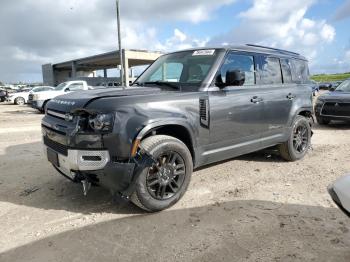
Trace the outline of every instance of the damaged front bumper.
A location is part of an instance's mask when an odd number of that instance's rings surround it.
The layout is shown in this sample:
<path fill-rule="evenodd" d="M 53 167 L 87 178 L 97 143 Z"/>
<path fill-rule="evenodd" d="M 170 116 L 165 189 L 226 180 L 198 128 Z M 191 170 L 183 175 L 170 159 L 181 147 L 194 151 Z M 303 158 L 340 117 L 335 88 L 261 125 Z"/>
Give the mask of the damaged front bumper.
<path fill-rule="evenodd" d="M 59 173 L 74 182 L 83 182 L 83 186 L 86 181 L 92 184 L 101 186 L 110 190 L 113 194 L 118 193 L 127 198 L 133 193 L 135 181 L 144 168 L 152 165 L 152 158 L 145 153 L 125 163 L 121 162 L 115 162 L 111 161 L 108 150 L 68 150 L 66 156 L 55 151 L 49 147 L 45 146 L 45 152 L 49 161 Z"/>

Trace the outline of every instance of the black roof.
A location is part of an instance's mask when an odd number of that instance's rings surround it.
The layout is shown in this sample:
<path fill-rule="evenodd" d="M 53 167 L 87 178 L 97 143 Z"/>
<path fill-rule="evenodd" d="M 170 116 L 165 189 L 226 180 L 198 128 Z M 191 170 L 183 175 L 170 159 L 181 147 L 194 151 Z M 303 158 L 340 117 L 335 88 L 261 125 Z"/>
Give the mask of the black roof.
<path fill-rule="evenodd" d="M 307 59 L 303 56 L 298 53 L 290 51 L 277 48 L 263 46 L 259 45 L 251 44 L 248 44 L 244 45 L 227 45 L 218 47 L 218 46 L 214 47 L 214 46 L 209 47 L 193 48 L 187 50 L 198 50 L 213 49 L 232 50 L 250 52 L 266 54 L 287 57 L 291 57 L 307 61 Z"/>

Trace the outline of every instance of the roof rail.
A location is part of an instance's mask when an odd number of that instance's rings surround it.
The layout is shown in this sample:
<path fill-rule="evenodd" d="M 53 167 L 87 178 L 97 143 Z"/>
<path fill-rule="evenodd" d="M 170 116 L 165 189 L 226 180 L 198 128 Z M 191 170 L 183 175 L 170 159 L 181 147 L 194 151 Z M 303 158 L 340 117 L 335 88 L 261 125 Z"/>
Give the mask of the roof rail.
<path fill-rule="evenodd" d="M 271 50 L 280 51 L 278 52 L 288 53 L 296 55 L 301 55 L 298 53 L 294 52 L 281 49 L 269 47 L 264 46 L 260 45 L 252 44 L 246 44 L 246 46 L 257 47 Z"/>

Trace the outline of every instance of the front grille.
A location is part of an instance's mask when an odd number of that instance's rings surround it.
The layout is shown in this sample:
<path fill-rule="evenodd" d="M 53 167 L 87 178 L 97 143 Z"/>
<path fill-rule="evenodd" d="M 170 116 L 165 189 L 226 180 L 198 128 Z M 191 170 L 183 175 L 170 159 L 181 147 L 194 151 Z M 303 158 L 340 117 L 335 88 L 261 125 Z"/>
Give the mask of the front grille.
<path fill-rule="evenodd" d="M 350 117 L 350 103 L 346 103 L 330 102 L 326 102 L 323 107 L 322 110 L 321 114 L 324 115 L 333 116 L 346 117 Z"/>
<path fill-rule="evenodd" d="M 60 119 L 65 120 L 65 116 L 66 114 L 64 112 L 56 110 L 48 109 L 47 111 L 47 115 L 49 115 L 53 117 L 59 118 Z"/>
<path fill-rule="evenodd" d="M 61 155 L 67 156 L 68 154 L 68 148 L 67 146 L 54 141 L 45 136 L 44 137 L 44 143 L 45 145 L 58 153 L 63 154 Z"/>

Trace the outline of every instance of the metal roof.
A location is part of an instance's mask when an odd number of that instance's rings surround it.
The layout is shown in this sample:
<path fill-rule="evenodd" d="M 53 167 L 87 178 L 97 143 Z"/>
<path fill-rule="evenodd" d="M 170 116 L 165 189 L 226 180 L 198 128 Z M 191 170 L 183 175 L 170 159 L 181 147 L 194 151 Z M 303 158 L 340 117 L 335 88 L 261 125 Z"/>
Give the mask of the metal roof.
<path fill-rule="evenodd" d="M 116 68 L 119 64 L 119 58 L 120 56 L 119 51 L 112 51 L 110 52 L 104 53 L 96 55 L 86 57 L 53 64 L 53 67 L 58 70 L 70 70 L 73 62 L 78 69 L 95 69 L 93 70 L 101 69 Z M 144 50 L 127 49 L 122 51 L 127 53 L 129 65 L 129 67 L 140 65 L 144 65 L 151 62 L 155 60 L 155 58 L 161 55 L 163 53 L 155 51 L 156 52 Z"/>

